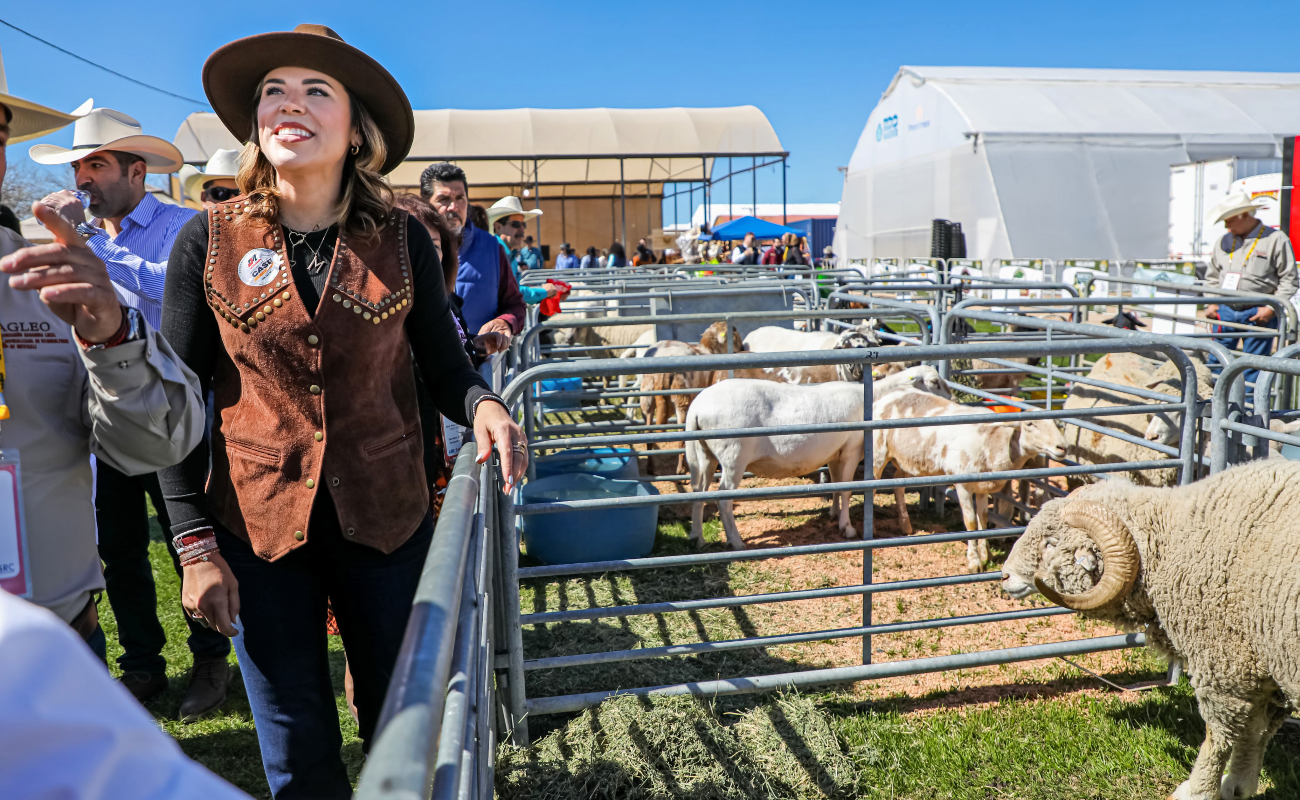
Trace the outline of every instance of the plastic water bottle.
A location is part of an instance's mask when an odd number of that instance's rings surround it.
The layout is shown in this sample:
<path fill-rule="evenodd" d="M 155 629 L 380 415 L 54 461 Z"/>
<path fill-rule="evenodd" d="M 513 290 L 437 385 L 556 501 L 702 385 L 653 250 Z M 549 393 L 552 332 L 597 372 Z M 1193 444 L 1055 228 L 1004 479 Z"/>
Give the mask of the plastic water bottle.
<path fill-rule="evenodd" d="M 91 204 L 91 197 L 88 192 L 76 189 L 72 189 L 71 192 L 79 200 L 83 207 L 83 208 L 88 210 Z M 38 219 L 37 222 L 41 227 L 46 227 Z"/>

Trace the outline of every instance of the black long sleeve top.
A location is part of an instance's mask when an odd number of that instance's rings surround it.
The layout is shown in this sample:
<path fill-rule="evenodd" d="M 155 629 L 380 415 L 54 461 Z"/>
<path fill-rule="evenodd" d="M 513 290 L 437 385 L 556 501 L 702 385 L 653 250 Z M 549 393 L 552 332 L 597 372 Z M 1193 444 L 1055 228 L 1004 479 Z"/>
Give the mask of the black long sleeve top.
<path fill-rule="evenodd" d="M 474 408 L 481 397 L 492 394 L 486 382 L 474 369 L 458 334 L 439 259 L 426 229 L 411 217 L 406 236 L 412 275 L 413 297 L 405 328 L 416 364 L 437 410 L 454 422 L 472 427 Z M 180 357 L 199 377 L 203 397 L 208 398 L 215 365 L 224 346 L 215 317 L 205 298 L 203 272 L 207 258 L 208 215 L 198 214 L 185 224 L 178 234 L 169 258 L 163 305 L 162 332 Z M 205 439 L 180 464 L 161 471 L 160 479 L 174 534 L 212 525 L 206 502 L 205 487 L 209 471 L 209 442 Z M 290 247 L 291 276 L 305 305 L 314 314 L 329 275 L 325 268 L 314 274 L 307 271 L 307 251 L 300 244 Z M 323 254 L 332 254 L 338 231 L 333 226 L 325 231 L 307 235 L 306 245 Z M 284 229 L 284 241 L 288 244 L 301 237 Z"/>

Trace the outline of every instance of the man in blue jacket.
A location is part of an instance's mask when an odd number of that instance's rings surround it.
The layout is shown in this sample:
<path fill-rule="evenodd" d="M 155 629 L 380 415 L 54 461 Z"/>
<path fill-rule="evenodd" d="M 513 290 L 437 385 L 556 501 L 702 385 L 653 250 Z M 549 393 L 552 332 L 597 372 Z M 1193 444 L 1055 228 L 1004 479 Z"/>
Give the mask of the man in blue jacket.
<path fill-rule="evenodd" d="M 440 162 L 427 167 L 420 176 L 420 196 L 431 204 L 462 238 L 458 253 L 459 268 L 455 284 L 455 294 L 462 300 L 462 312 L 474 335 L 498 332 L 509 338 L 521 331 L 525 320 L 525 303 L 499 240 L 489 232 L 478 229 L 469 220 L 468 182 L 463 170 L 448 162 Z"/>

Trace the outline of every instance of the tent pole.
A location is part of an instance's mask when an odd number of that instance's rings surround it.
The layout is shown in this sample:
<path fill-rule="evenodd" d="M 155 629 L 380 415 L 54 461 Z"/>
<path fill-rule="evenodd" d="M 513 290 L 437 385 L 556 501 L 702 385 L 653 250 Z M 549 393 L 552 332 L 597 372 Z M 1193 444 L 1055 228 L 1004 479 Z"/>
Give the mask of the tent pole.
<path fill-rule="evenodd" d="M 647 193 L 646 197 L 647 213 L 647 228 L 646 237 L 648 241 L 651 240 L 653 228 L 653 219 L 651 203 L 652 186 L 649 178 L 647 181 Z"/>
<path fill-rule="evenodd" d="M 782 195 L 783 225 L 788 225 L 787 212 L 787 195 L 786 172 L 786 159 L 783 157 L 781 161 L 782 169 Z"/>
<path fill-rule="evenodd" d="M 734 172 L 733 160 L 730 155 L 728 158 L 728 215 L 735 219 L 734 206 L 733 179 Z"/>
<path fill-rule="evenodd" d="M 707 158 L 702 156 L 702 202 L 704 209 L 704 218 L 701 224 L 708 225 L 711 229 L 711 219 L 709 215 L 710 209 L 710 193 L 709 188 Z"/>
<path fill-rule="evenodd" d="M 535 208 L 540 211 L 540 183 L 538 171 L 538 163 L 537 159 L 533 159 L 534 175 L 534 190 Z M 536 246 L 540 249 L 542 245 L 542 230 L 541 215 L 536 218 L 536 226 L 537 230 L 536 235 Z"/>
<path fill-rule="evenodd" d="M 752 215 L 758 218 L 757 209 L 756 176 L 757 172 L 756 161 L 756 157 L 751 157 L 751 181 L 752 185 L 751 190 Z"/>
<path fill-rule="evenodd" d="M 620 241 L 625 251 L 627 247 L 626 228 L 626 201 L 624 175 L 624 159 L 620 157 L 620 196 L 621 218 L 621 232 Z"/>

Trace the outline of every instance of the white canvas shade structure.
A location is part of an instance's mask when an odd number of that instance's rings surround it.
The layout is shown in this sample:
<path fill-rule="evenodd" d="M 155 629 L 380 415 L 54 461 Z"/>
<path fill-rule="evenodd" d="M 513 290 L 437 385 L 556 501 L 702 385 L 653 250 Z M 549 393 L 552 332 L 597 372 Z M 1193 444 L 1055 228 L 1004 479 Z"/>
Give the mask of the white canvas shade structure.
<path fill-rule="evenodd" d="M 1229 157 L 1280 160 L 1282 137 L 1300 132 L 1300 74 L 1220 72 L 905 66 L 900 68 L 870 115 L 846 171 L 834 251 L 845 259 L 930 256 L 930 222 L 934 217 L 962 222 L 969 258 L 1092 258 L 1116 260 L 1162 258 L 1168 249 L 1170 165 Z"/>
<path fill-rule="evenodd" d="M 429 110 L 415 111 L 416 133 L 410 156 L 389 176 L 395 189 L 418 191 L 420 173 L 431 163 L 449 160 L 464 169 L 469 180 L 471 201 L 486 206 L 507 195 L 520 196 L 525 205 L 543 209 L 539 241 L 552 245 L 552 254 L 562 241 L 569 241 L 581 252 L 586 246 L 607 247 L 614 241 L 632 242 L 662 227 L 662 206 L 666 185 L 688 184 L 704 196 L 703 188 L 719 178 L 712 177 L 717 159 L 742 160 L 745 172 L 785 159 L 787 155 L 768 120 L 755 106 L 725 108 Z M 213 113 L 194 113 L 183 122 L 174 140 L 188 163 L 203 164 L 215 149 L 240 146 Z"/>

